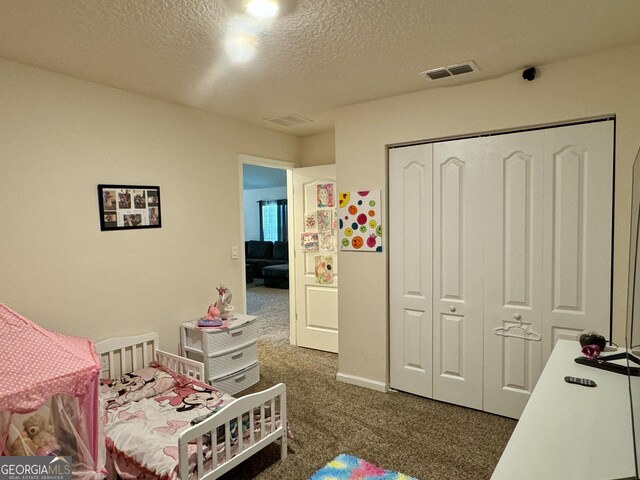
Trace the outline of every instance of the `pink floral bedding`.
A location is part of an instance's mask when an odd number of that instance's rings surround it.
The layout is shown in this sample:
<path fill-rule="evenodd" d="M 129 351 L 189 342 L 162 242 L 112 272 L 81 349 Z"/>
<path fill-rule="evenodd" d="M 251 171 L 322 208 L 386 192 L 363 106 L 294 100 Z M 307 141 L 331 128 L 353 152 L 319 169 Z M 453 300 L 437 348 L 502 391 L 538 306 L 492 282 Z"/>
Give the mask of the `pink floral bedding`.
<path fill-rule="evenodd" d="M 127 470 L 165 479 L 177 479 L 178 454 L 177 439 L 181 432 L 190 426 L 190 422 L 196 417 L 212 413 L 231 400 L 230 396 L 198 382 L 177 385 L 172 389 L 154 397 L 144 398 L 137 401 L 114 406 L 106 410 L 107 420 L 105 430 L 108 451 L 118 459 L 119 473 L 126 477 Z M 190 455 L 195 456 L 196 446 L 190 448 Z"/>
<path fill-rule="evenodd" d="M 178 480 L 178 437 L 185 429 L 212 414 L 234 399 L 230 396 L 210 386 L 171 371 L 160 365 L 153 363 L 150 367 L 137 370 L 118 379 L 104 380 L 100 388 L 101 399 L 108 406 L 104 412 L 106 441 L 109 456 L 118 475 L 124 479 L 147 479 Z M 268 434 L 280 426 L 279 415 L 271 416 L 270 405 L 265 405 L 265 419 L 260 418 L 260 408 L 254 409 L 254 421 L 253 442 L 259 441 L 264 433 Z M 225 460 L 225 449 L 224 427 L 219 427 L 215 441 L 217 465 Z M 234 420 L 230 424 L 230 436 L 231 456 L 235 455 L 238 445 L 238 422 Z M 242 418 L 241 430 L 245 445 L 250 442 L 249 413 L 245 413 Z M 204 440 L 204 465 L 208 469 L 212 459 L 211 442 L 208 436 Z M 195 444 L 189 446 L 189 472 L 195 472 L 197 448 Z"/>
<path fill-rule="evenodd" d="M 174 387 L 181 382 L 185 384 L 188 380 L 154 362 L 149 366 L 124 375 L 120 378 L 114 379 L 101 379 L 100 392 L 101 396 L 106 402 L 107 408 L 112 408 L 116 406 L 121 406 L 127 403 L 138 401 L 144 398 L 153 397 Z"/>

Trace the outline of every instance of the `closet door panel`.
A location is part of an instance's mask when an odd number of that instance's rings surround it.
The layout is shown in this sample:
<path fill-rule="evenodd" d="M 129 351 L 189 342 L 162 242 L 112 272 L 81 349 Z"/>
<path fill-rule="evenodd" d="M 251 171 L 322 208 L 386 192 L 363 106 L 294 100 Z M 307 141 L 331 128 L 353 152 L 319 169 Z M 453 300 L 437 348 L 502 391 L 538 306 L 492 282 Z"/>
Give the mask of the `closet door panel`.
<path fill-rule="evenodd" d="M 552 166 L 553 184 L 552 252 L 553 256 L 551 264 L 553 281 L 552 298 L 552 307 L 554 311 L 575 312 L 584 313 L 584 294 L 582 278 L 585 272 L 585 266 L 583 262 L 585 215 L 586 200 L 585 195 L 585 174 L 586 150 L 570 145 L 555 153 Z"/>
<path fill-rule="evenodd" d="M 521 340 L 516 338 L 504 337 L 501 340 L 501 348 L 504 359 L 503 364 L 501 388 L 511 393 L 515 392 L 520 394 L 524 393 L 528 397 L 533 387 L 532 377 L 536 371 L 534 367 L 535 359 L 532 354 L 533 351 L 538 344 Z M 496 408 L 496 411 L 489 405 L 484 407 L 489 412 L 507 415 Z"/>
<path fill-rule="evenodd" d="M 464 381 L 463 354 L 464 347 L 462 339 L 464 317 L 458 315 L 440 314 L 440 343 L 439 350 L 441 355 L 440 362 L 441 368 L 440 375 L 452 378 L 457 378 Z"/>
<path fill-rule="evenodd" d="M 503 159 L 501 166 L 502 208 L 503 250 L 503 301 L 505 305 L 526 307 L 530 307 L 532 302 L 531 263 L 533 259 L 531 242 L 529 237 L 531 233 L 533 188 L 532 181 L 533 160 L 531 155 L 527 155 L 521 151 L 512 151 L 509 156 Z M 540 157 L 536 161 L 541 162 Z"/>
<path fill-rule="evenodd" d="M 594 330 L 609 337 L 610 313 L 613 158 L 613 122 L 600 122 L 545 130 L 545 157 L 544 246 L 546 255 L 543 263 L 545 283 L 544 302 L 543 363 L 547 359 L 556 341 L 561 338 L 576 339 L 584 331 Z"/>
<path fill-rule="evenodd" d="M 421 145 L 392 149 L 389 153 L 389 195 L 390 225 L 389 229 L 390 267 L 390 387 L 428 397 L 432 397 L 432 346 L 433 340 L 432 329 L 432 202 L 431 198 L 432 180 L 432 145 Z"/>
<path fill-rule="evenodd" d="M 433 223 L 434 227 L 433 256 L 434 291 L 433 318 L 438 320 L 434 323 L 434 358 L 433 398 L 474 408 L 482 409 L 482 353 L 483 291 L 482 274 L 482 164 L 477 152 L 479 139 L 466 139 L 433 144 Z"/>
<path fill-rule="evenodd" d="M 518 419 L 541 372 L 541 345 L 537 336 L 526 334 L 530 332 L 540 335 L 542 330 L 542 243 L 543 169 L 544 131 L 532 131 L 486 138 L 483 147 L 483 160 L 485 171 L 485 202 L 486 212 L 484 264 L 485 275 L 484 328 L 484 410 Z"/>
<path fill-rule="evenodd" d="M 464 259 L 462 255 L 464 249 L 463 240 L 464 216 L 463 201 L 464 179 L 464 164 L 459 158 L 450 157 L 444 163 L 439 165 L 440 182 L 439 187 L 439 201 L 440 211 L 438 228 L 440 235 L 439 249 L 440 295 L 444 298 L 454 300 L 463 300 Z"/>

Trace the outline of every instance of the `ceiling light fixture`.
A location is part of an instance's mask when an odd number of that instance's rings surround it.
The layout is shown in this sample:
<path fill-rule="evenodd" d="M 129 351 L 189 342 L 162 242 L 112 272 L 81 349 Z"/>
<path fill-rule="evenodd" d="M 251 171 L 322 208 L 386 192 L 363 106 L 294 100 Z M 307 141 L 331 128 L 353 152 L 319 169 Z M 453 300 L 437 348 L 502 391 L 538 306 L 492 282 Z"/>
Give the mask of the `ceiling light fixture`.
<path fill-rule="evenodd" d="M 275 17 L 279 11 L 279 6 L 277 0 L 251 0 L 246 6 L 246 12 L 252 16 L 256 18 L 263 19 L 267 19 Z"/>
<path fill-rule="evenodd" d="M 299 6 L 299 0 L 219 0 L 225 7 L 230 18 L 234 14 L 242 15 L 249 18 L 260 21 L 271 21 L 285 17 L 293 13 Z"/>

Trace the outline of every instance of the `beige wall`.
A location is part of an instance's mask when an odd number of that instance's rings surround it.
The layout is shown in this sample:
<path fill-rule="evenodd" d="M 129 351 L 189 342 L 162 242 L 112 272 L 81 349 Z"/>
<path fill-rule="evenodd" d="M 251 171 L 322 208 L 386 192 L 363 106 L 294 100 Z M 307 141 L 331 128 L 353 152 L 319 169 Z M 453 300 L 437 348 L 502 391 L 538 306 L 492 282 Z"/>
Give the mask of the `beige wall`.
<path fill-rule="evenodd" d="M 335 133 L 330 131 L 301 138 L 300 166 L 305 167 L 335 163 Z"/>
<path fill-rule="evenodd" d="M 640 144 L 640 44 L 544 66 L 534 82 L 523 81 L 519 72 L 492 80 L 451 88 L 440 88 L 347 107 L 339 110 L 336 122 L 336 154 L 338 191 L 382 189 L 385 203 L 387 180 L 386 153 L 385 145 L 546 124 L 613 114 L 617 115 L 614 265 L 614 341 L 622 342 L 626 303 L 631 174 L 632 164 Z M 388 305 L 387 247 L 383 254 L 340 253 L 340 268 L 339 317 L 340 321 L 339 370 L 341 374 L 382 382 L 387 381 L 388 347 Z"/>
<path fill-rule="evenodd" d="M 203 315 L 220 283 L 228 285 L 237 296 L 236 304 L 240 306 L 243 269 L 238 260 L 230 260 L 230 246 L 241 244 L 238 152 L 291 161 L 297 158 L 300 139 L 190 109 L 5 61 L 0 63 L 0 301 L 45 327 L 98 340 L 115 335 L 142 333 L 154 329 L 161 334 L 161 347 L 175 351 L 178 341 L 178 323 Z M 97 183 L 148 184 L 161 186 L 162 229 L 100 232 L 97 195 Z"/>

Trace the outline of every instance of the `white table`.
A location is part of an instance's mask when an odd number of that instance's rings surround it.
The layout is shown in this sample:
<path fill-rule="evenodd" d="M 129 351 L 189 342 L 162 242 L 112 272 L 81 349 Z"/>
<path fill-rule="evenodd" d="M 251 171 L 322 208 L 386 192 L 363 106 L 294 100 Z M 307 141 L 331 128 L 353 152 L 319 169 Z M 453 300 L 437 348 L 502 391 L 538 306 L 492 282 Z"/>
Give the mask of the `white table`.
<path fill-rule="evenodd" d="M 574 358 L 580 355 L 580 345 L 573 341 L 559 339 L 492 476 L 492 480 L 550 480 L 557 479 L 596 480 L 625 478 L 635 476 L 627 376 L 574 363 Z M 593 379 L 598 387 L 590 388 L 564 382 L 565 375 Z M 634 391 L 640 393 L 640 377 L 632 378 Z"/>

